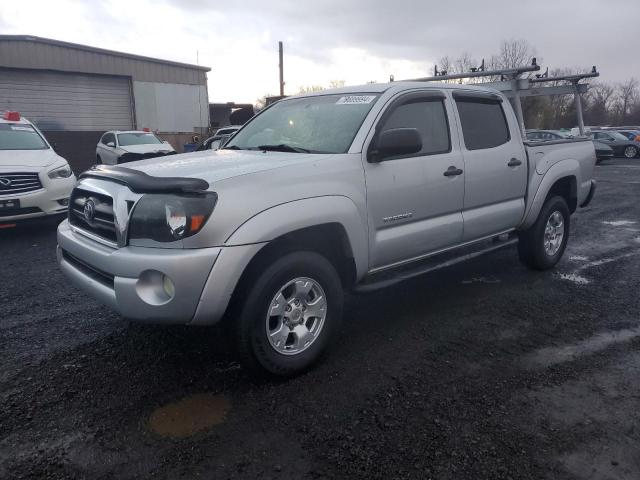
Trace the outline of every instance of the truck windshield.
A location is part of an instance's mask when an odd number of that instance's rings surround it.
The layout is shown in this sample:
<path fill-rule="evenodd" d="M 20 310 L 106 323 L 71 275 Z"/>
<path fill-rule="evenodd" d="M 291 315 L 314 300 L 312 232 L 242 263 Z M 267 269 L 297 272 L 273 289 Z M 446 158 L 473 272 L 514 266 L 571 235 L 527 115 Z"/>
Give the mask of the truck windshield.
<path fill-rule="evenodd" d="M 23 124 L 18 124 L 2 123 L 0 126 L 0 150 L 37 150 L 49 148 L 43 139 L 31 125 Z"/>
<path fill-rule="evenodd" d="M 379 96 L 371 93 L 348 94 L 333 94 L 296 98 L 280 101 L 252 120 L 225 145 L 224 149 L 273 150 L 289 152 L 328 153 L 346 153 L 365 118 Z"/>
<path fill-rule="evenodd" d="M 163 142 L 152 133 L 141 133 L 133 132 L 131 133 L 126 133 L 118 134 L 118 141 L 120 146 L 140 145 L 155 144 L 160 144 Z"/>

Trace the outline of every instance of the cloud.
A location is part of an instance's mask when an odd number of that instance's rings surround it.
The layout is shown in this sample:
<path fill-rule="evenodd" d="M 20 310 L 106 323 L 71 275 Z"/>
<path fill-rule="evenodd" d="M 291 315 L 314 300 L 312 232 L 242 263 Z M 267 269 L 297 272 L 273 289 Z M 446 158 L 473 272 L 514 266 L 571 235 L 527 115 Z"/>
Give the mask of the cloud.
<path fill-rule="evenodd" d="M 371 80 L 386 81 L 391 73 L 397 78 L 408 78 L 430 74 L 434 64 L 444 55 L 455 57 L 466 51 L 478 61 L 495 53 L 503 39 L 522 38 L 535 46 L 546 68 L 599 66 L 604 80 L 621 81 L 632 76 L 640 78 L 640 63 L 633 59 L 640 2 L 636 0 L 584 0 L 580 3 L 539 0 L 535 2 L 515 2 L 511 0 L 457 1 L 442 2 L 405 0 L 327 0 L 311 3 L 289 0 L 215 2 L 210 0 L 105 0 L 100 2 L 85 0 L 23 0 L 4 5 L 0 15 L 3 32 L 38 35 L 161 58 L 210 66 L 209 93 L 211 101 L 253 101 L 262 94 L 278 92 L 277 41 L 285 42 L 285 75 L 288 93 L 295 93 L 301 85 L 328 85 L 330 80 L 345 80 L 348 84 L 363 83 Z"/>

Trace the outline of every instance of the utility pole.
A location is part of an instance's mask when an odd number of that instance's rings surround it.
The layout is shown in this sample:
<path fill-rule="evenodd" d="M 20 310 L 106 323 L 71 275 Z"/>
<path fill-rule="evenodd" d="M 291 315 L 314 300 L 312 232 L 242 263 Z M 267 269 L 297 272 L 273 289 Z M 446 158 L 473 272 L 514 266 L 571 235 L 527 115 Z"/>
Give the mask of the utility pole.
<path fill-rule="evenodd" d="M 284 87 L 285 81 L 284 83 L 283 66 L 283 42 L 279 40 L 279 72 L 280 92 L 280 96 L 283 97 L 284 95 Z"/>

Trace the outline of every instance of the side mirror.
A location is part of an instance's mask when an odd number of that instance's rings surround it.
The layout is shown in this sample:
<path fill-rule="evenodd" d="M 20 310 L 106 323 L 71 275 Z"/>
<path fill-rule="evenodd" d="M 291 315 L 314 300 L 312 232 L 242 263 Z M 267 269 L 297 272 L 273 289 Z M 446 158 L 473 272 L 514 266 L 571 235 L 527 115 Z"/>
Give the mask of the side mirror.
<path fill-rule="evenodd" d="M 106 145 L 113 148 L 115 147 L 115 143 L 113 142 L 108 142 Z"/>
<path fill-rule="evenodd" d="M 380 134 L 372 149 L 370 149 L 368 159 L 371 162 L 379 162 L 389 157 L 408 155 L 419 152 L 422 148 L 422 140 L 420 134 L 416 128 L 397 128 L 384 131 Z"/>
<path fill-rule="evenodd" d="M 162 144 L 163 143 L 164 144 L 168 144 L 171 143 L 167 140 L 163 140 Z"/>

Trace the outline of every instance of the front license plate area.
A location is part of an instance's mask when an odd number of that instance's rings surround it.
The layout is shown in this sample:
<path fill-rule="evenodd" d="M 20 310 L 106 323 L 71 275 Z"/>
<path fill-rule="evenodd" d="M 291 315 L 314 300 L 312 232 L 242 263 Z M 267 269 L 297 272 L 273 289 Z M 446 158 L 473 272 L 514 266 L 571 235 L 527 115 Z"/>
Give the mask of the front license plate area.
<path fill-rule="evenodd" d="M 18 210 L 20 207 L 20 200 L 18 199 L 8 199 L 6 200 L 0 200 L 0 214 L 7 211 L 12 210 Z"/>

